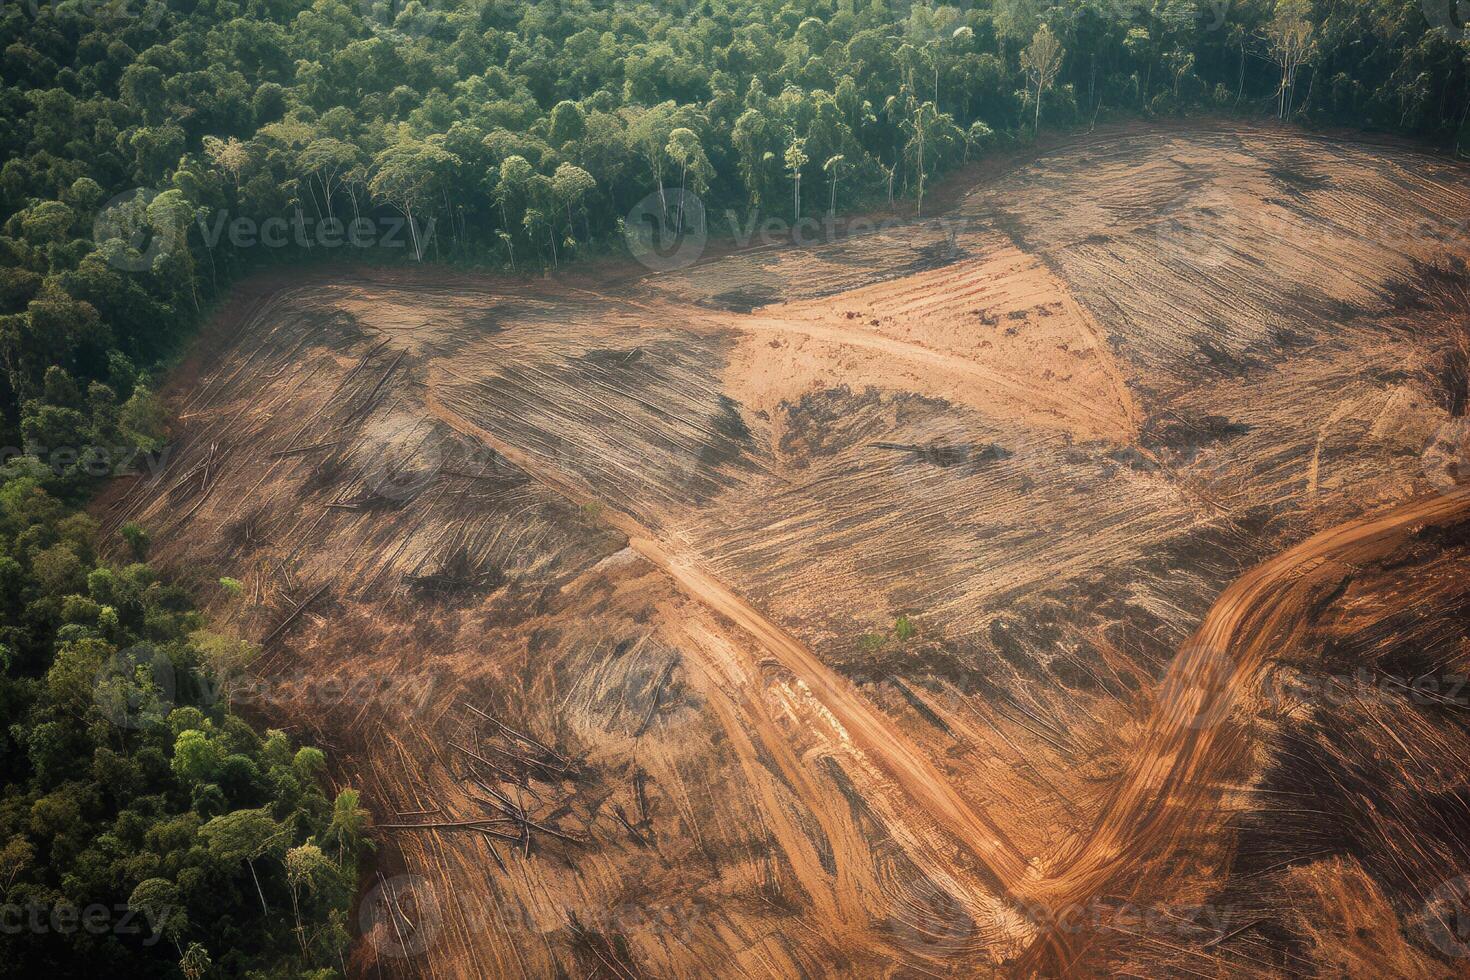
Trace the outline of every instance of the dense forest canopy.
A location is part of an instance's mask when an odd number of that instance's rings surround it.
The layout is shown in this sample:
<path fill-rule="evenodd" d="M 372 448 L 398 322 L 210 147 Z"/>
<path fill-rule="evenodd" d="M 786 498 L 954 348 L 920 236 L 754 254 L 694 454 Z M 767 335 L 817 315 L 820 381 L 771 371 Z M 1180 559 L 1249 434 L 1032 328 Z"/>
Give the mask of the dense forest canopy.
<path fill-rule="evenodd" d="M 83 963 L 133 975 L 288 975 L 345 970 L 342 954 L 366 818 L 349 790 L 332 802 L 320 787 L 321 753 L 253 730 L 207 692 L 250 660 L 250 646 L 207 631 L 184 593 L 148 569 L 146 529 L 126 527 L 127 564 L 99 558 L 93 521 L 73 510 L 99 482 L 167 450 L 167 423 L 153 391 L 156 373 L 234 278 L 267 263 L 353 256 L 383 261 L 457 261 L 536 272 L 618 240 L 623 216 L 652 193 L 665 202 L 680 188 L 701 196 L 710 215 L 757 212 L 787 218 L 921 198 L 934 175 L 1051 127 L 1089 126 L 1104 117 L 1229 113 L 1394 130 L 1457 152 L 1470 145 L 1470 43 L 1448 0 L 983 0 L 970 4 L 891 4 L 878 0 L 573 0 L 527 3 L 436 0 L 23 0 L 5 5 L 0 23 L 0 448 L 0 630 L 0 897 L 9 907 L 130 909 L 149 924 L 141 933 L 53 929 L 0 936 L 5 961 L 18 969 Z M 177 682 L 159 690 L 159 665 Z M 129 705 L 123 725 L 108 704 Z"/>
<path fill-rule="evenodd" d="M 806 187 L 809 211 L 920 193 L 932 175 L 1042 125 L 1087 125 L 1103 114 L 1232 110 L 1395 129 L 1458 148 L 1466 139 L 1466 36 L 1434 0 L 1208 0 L 997 0 L 970 5 L 736 0 L 535 3 L 361 0 L 169 3 L 158 0 L 30 0 L 5 6 L 0 255 L 0 400 L 8 442 L 28 448 L 54 445 L 62 433 L 42 413 L 45 369 L 59 365 L 81 386 L 100 381 L 120 405 L 133 396 L 136 368 L 153 364 L 236 272 L 291 250 L 338 256 L 346 245 L 399 246 L 403 258 L 460 258 L 526 268 L 557 262 L 617 232 L 620 216 L 653 190 L 680 185 L 704 195 L 716 215 L 728 206 L 794 216 Z M 363 216 L 384 221 L 353 241 L 344 229 Z"/>

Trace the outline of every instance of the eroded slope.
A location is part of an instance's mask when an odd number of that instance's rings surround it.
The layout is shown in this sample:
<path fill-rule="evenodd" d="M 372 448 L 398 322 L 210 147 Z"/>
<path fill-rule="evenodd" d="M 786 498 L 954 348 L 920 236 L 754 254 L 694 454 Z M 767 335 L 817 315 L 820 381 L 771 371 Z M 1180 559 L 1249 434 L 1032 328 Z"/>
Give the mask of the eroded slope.
<path fill-rule="evenodd" d="M 510 284 L 426 276 L 377 276 L 242 296 L 202 362 L 210 372 L 179 397 L 180 443 L 162 477 L 115 496 L 107 520 L 139 519 L 181 572 L 244 579 L 249 600 L 225 613 L 268 644 L 261 670 L 284 694 L 261 710 L 273 721 L 312 726 L 370 793 L 384 829 L 385 871 L 417 875 L 442 913 L 407 950 L 393 909 L 360 954 L 397 973 L 469 976 L 956 973 L 1019 969 L 1038 948 L 1064 949 L 1072 970 L 1108 972 L 1111 963 L 1294 973 L 1341 952 L 1275 906 L 1251 906 L 1229 874 L 1229 855 L 1271 811 L 1248 797 L 1212 798 L 1234 816 L 1189 845 L 1178 874 L 1059 889 L 1147 747 L 1166 663 L 1243 570 L 1324 528 L 1430 491 L 1419 452 L 1457 409 L 1443 379 L 1444 335 L 1414 325 L 1458 236 L 1470 181 L 1464 171 L 1411 153 L 1273 133 L 1207 131 L 1095 137 L 976 189 L 939 223 L 821 246 L 739 255 L 609 291 L 593 281 Z M 1269 924 L 1198 925 L 1182 962 L 1166 915 L 1131 937 L 1058 934 L 1036 903 L 1208 901 Z M 1414 893 L 1376 876 L 1386 864 L 1344 844 L 1313 854 L 1303 834 L 1252 893 L 1327 895 L 1369 873 L 1373 896 L 1408 917 Z M 322 697 L 322 676 L 387 678 L 388 697 Z M 1231 780 L 1271 782 L 1275 756 L 1252 749 Z M 1352 604 L 1309 611 L 1353 621 Z"/>

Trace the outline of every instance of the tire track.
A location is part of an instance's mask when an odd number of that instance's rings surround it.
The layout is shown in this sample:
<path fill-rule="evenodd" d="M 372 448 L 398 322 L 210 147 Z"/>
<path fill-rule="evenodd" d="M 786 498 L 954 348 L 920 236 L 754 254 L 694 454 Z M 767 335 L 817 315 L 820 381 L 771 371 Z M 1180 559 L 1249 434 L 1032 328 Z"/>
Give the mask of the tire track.
<path fill-rule="evenodd" d="M 668 576 L 682 593 L 730 620 L 755 639 L 772 658 L 804 684 L 854 743 L 907 796 L 910 806 L 893 808 L 927 817 L 950 834 L 976 861 L 978 868 L 925 846 L 910 854 L 924 865 L 940 864 L 943 877 L 962 882 L 978 875 L 1002 897 L 1019 896 L 1031 877 L 1026 859 L 992 819 L 962 798 L 951 784 L 889 718 L 880 713 L 848 682 L 825 665 L 806 646 L 781 629 L 732 590 L 699 567 L 692 557 L 676 552 L 627 513 L 594 498 L 589 492 L 446 407 L 439 396 L 439 375 L 453 373 L 438 365 L 430 368 L 426 399 L 429 412 L 459 433 L 482 442 L 546 487 L 580 505 L 596 505 L 602 521 L 628 537 L 630 548 Z M 901 844 L 914 845 L 923 835 L 902 829 L 893 836 Z"/>
<path fill-rule="evenodd" d="M 1470 519 L 1470 489 L 1451 494 L 1413 500 L 1381 513 L 1352 520 L 1319 533 L 1247 572 L 1222 593 L 1192 638 L 1181 649 L 1160 685 L 1158 701 L 1127 775 L 1090 833 L 1066 852 L 1034 890 L 1055 921 L 1114 890 L 1120 880 L 1136 873 L 1142 865 L 1167 874 L 1169 855 L 1200 831 L 1201 814 L 1209 814 L 1208 799 L 1234 768 L 1247 763 L 1248 745 L 1222 737 L 1231 727 L 1224 722 L 1238 700 L 1249 697 L 1274 652 L 1302 639 L 1311 623 L 1311 605 L 1352 577 L 1358 567 L 1390 557 L 1408 540 L 1428 529 L 1449 527 Z"/>

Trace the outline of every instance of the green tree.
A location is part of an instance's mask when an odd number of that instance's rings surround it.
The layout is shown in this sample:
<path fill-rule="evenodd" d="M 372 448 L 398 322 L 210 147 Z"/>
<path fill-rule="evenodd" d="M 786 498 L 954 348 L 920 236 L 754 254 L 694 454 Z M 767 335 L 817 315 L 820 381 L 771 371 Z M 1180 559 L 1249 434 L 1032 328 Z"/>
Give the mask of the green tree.
<path fill-rule="evenodd" d="M 629 133 L 647 163 L 657 186 L 661 207 L 667 213 L 667 204 L 663 177 L 667 156 L 667 148 L 672 131 L 676 128 L 675 117 L 675 103 L 670 101 L 645 109 L 631 111 Z"/>
<path fill-rule="evenodd" d="M 1286 119 L 1292 114 L 1297 74 L 1302 66 L 1310 61 L 1316 53 L 1315 25 L 1310 18 L 1312 8 L 1307 0 L 1278 0 L 1273 17 L 1263 30 L 1263 37 L 1268 55 L 1281 71 L 1277 97 L 1279 118 Z"/>
<path fill-rule="evenodd" d="M 348 788 L 338 792 L 333 804 L 331 821 L 323 839 L 336 846 L 338 864 L 344 866 L 357 860 L 357 856 L 368 842 L 366 835 L 370 819 L 370 813 L 360 805 L 360 795 L 357 790 Z"/>
<path fill-rule="evenodd" d="M 417 262 L 423 260 L 423 244 L 420 239 L 418 217 L 431 216 L 441 195 L 446 196 L 458 158 L 432 143 L 408 137 L 404 137 L 374 156 L 373 165 L 374 171 L 368 185 L 371 193 L 401 213 L 409 227 Z"/>
<path fill-rule="evenodd" d="M 284 865 L 291 897 L 295 930 L 304 959 L 310 956 L 301 910 L 301 900 L 304 893 L 316 892 L 335 876 L 335 868 L 317 845 L 309 843 L 288 849 L 284 857 Z"/>
<path fill-rule="evenodd" d="M 567 231 L 569 240 L 575 241 L 573 230 L 573 209 L 579 206 L 589 193 L 595 190 L 596 182 L 586 170 L 574 164 L 564 162 L 559 165 L 552 178 L 552 190 L 555 198 L 564 208 L 567 220 Z"/>
<path fill-rule="evenodd" d="M 1039 133 L 1039 122 L 1043 98 L 1046 90 L 1051 87 L 1060 71 L 1065 52 L 1060 42 L 1047 24 L 1042 24 L 1034 36 L 1030 45 L 1022 52 L 1021 63 L 1035 88 L 1035 112 L 1034 131 Z"/>
<path fill-rule="evenodd" d="M 130 521 L 123 524 L 119 530 L 119 534 L 126 543 L 133 558 L 140 562 L 146 559 L 150 543 L 149 535 L 141 526 L 134 522 Z"/>
<path fill-rule="evenodd" d="M 238 637 L 206 630 L 197 630 L 190 634 L 190 642 L 224 698 L 227 707 L 233 684 L 259 656 L 260 651 L 258 646 Z"/>
<path fill-rule="evenodd" d="M 314 178 L 320 191 L 326 218 L 335 218 L 333 203 L 336 193 L 361 162 L 361 155 L 354 145 L 333 137 L 324 137 L 313 140 L 301 150 L 296 163 L 297 168 L 310 179 Z M 442 158 L 437 158 L 429 166 L 442 165 Z"/>
<path fill-rule="evenodd" d="M 586 115 L 577 103 L 564 100 L 554 106 L 550 116 L 548 138 L 553 147 L 564 148 L 569 144 L 574 144 L 586 137 L 587 129 Z"/>
<path fill-rule="evenodd" d="M 117 424 L 120 431 L 132 444 L 147 452 L 157 452 L 166 445 L 166 411 L 162 404 L 147 388 L 139 386 L 119 410 Z"/>
<path fill-rule="evenodd" d="M 707 179 L 711 171 L 709 162 L 699 138 L 694 131 L 685 127 L 680 127 L 671 131 L 665 151 L 670 160 L 680 167 L 680 202 L 675 226 L 683 228 L 684 210 L 684 193 L 688 186 L 688 178 L 692 175 L 694 179 L 693 190 L 698 193 L 705 189 Z"/>
<path fill-rule="evenodd" d="M 824 171 L 829 174 L 830 187 L 829 206 L 829 217 L 835 215 L 835 205 L 837 186 L 840 175 L 840 169 L 846 161 L 844 154 L 837 154 L 828 158 L 823 167 Z"/>
<path fill-rule="evenodd" d="M 802 172 L 809 160 L 805 150 L 806 139 L 793 138 L 786 148 L 784 159 L 788 172 L 793 180 L 793 203 L 795 220 L 799 222 L 801 210 L 800 187 Z"/>
<path fill-rule="evenodd" d="M 509 208 L 514 205 L 519 210 L 525 203 L 530 195 L 533 179 L 536 175 L 535 170 L 525 158 L 519 155 L 510 155 L 503 160 L 496 171 L 493 196 L 501 212 L 504 240 L 510 253 L 512 267 L 514 268 L 513 244 L 511 237 L 515 226 L 510 219 Z"/>
<path fill-rule="evenodd" d="M 132 892 L 126 904 L 131 911 L 143 913 L 146 920 L 158 933 L 178 947 L 180 938 L 188 928 L 189 922 L 181 891 L 174 882 L 161 878 L 150 878 L 139 883 Z"/>
<path fill-rule="evenodd" d="M 976 150 L 987 146 L 994 137 L 994 132 L 986 123 L 976 119 L 965 133 L 964 140 L 964 161 L 968 162 L 971 154 Z"/>
<path fill-rule="evenodd" d="M 757 209 L 761 205 L 765 162 L 771 155 L 767 121 L 764 114 L 758 109 L 750 108 L 744 111 L 735 122 L 731 135 L 732 144 L 737 156 L 737 166 L 740 178 L 745 187 L 749 204 Z"/>
<path fill-rule="evenodd" d="M 201 144 L 207 157 L 213 165 L 230 179 L 238 193 L 242 175 L 250 165 L 252 155 L 249 148 L 234 136 L 223 140 L 212 136 L 205 136 Z"/>
<path fill-rule="evenodd" d="M 250 810 L 238 810 L 213 818 L 199 830 L 210 854 L 224 866 L 236 866 L 243 862 L 249 869 L 254 882 L 263 915 L 270 915 L 254 862 L 269 854 L 286 851 L 288 831 L 273 819 L 265 808 Z"/>

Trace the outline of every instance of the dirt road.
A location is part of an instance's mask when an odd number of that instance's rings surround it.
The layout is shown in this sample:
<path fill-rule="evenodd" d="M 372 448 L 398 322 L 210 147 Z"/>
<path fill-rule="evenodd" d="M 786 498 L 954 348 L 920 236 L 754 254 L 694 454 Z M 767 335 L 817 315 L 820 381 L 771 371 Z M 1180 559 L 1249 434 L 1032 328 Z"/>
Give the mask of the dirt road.
<path fill-rule="evenodd" d="M 873 708 L 852 685 L 821 662 L 804 644 L 792 637 L 687 556 L 679 554 L 624 512 L 594 499 L 585 489 L 447 408 L 440 399 L 438 379 L 446 370 L 438 367 L 430 372 L 427 403 L 432 414 L 459 432 L 490 447 L 533 478 L 578 504 L 597 506 L 601 520 L 628 536 L 630 548 L 668 575 L 685 594 L 736 623 L 810 691 L 819 704 L 829 712 L 855 746 L 908 796 L 912 809 L 942 826 L 978 859 L 981 875 L 1002 895 L 1019 895 L 1028 879 L 1028 862 L 993 820 L 961 797 L 946 779 L 889 719 Z M 947 877 L 963 880 L 977 869 L 961 866 L 948 869 Z M 934 849 L 926 847 L 928 860 L 916 854 L 924 864 L 935 858 Z"/>
<path fill-rule="evenodd" d="M 1055 920 L 1114 890 L 1117 883 L 1144 867 L 1167 870 L 1169 853 L 1211 821 L 1210 798 L 1249 751 L 1243 740 L 1230 737 L 1229 715 L 1236 700 L 1252 698 L 1261 671 L 1276 654 L 1302 639 L 1311 624 L 1313 604 L 1328 595 L 1364 565 L 1391 556 L 1408 540 L 1428 529 L 1452 526 L 1470 518 L 1470 490 L 1414 500 L 1382 513 L 1353 520 L 1320 533 L 1249 571 L 1223 593 L 1189 642 L 1184 645 L 1161 684 L 1157 703 L 1127 776 L 1090 832 L 1054 864 L 1035 891 Z"/>
<path fill-rule="evenodd" d="M 1210 797 L 1249 752 L 1245 741 L 1231 737 L 1230 712 L 1237 699 L 1250 698 L 1260 673 L 1278 651 L 1299 640 L 1310 626 L 1312 602 L 1339 585 L 1357 566 L 1386 557 L 1423 528 L 1451 525 L 1470 517 L 1470 492 L 1422 499 L 1324 531 L 1246 573 L 1223 593 L 1190 641 L 1185 644 L 1160 685 L 1157 703 L 1126 776 L 1092 830 L 1050 863 L 1050 872 L 1038 879 L 1027 860 L 992 819 L 962 797 L 895 725 L 808 649 L 669 542 L 660 539 L 628 514 L 593 498 L 585 488 L 446 408 L 436 383 L 448 369 L 438 368 L 430 376 L 428 403 L 432 413 L 454 429 L 489 446 L 537 480 L 576 503 L 598 505 L 601 519 L 628 537 L 630 548 L 670 577 L 684 594 L 737 624 L 809 690 L 852 742 L 907 797 L 905 811 L 925 815 L 958 839 L 980 864 L 981 877 L 1004 897 L 1046 909 L 1051 921 L 1061 921 L 1143 867 L 1167 868 L 1165 857 L 1210 822 Z M 1032 955 L 1066 957 L 1064 937 L 1045 934 Z M 950 878 L 975 870 L 940 856 L 938 871 Z M 934 848 L 913 856 L 923 865 L 935 867 Z"/>

